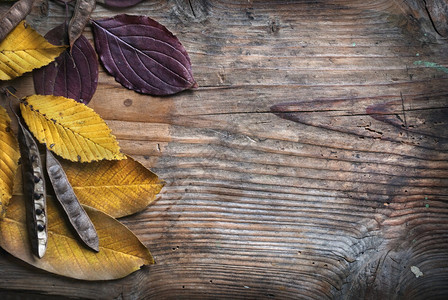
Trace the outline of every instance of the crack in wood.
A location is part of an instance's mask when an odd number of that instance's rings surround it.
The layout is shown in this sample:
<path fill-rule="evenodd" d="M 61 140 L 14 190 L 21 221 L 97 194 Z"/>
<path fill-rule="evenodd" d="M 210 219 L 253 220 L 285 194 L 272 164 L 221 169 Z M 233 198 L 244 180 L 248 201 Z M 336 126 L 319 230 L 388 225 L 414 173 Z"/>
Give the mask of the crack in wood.
<path fill-rule="evenodd" d="M 176 6 L 175 12 L 176 11 L 181 20 L 188 22 L 201 22 L 205 21 L 208 17 L 208 2 L 205 0 L 175 0 Z"/>
<path fill-rule="evenodd" d="M 410 129 L 409 128 L 407 122 L 406 116 L 404 103 L 404 99 L 401 91 L 400 90 L 400 94 L 402 109 L 404 120 L 404 122 L 406 130 Z"/>
<path fill-rule="evenodd" d="M 442 36 L 442 34 L 438 31 L 437 26 L 436 26 L 431 13 L 430 12 L 428 7 L 427 0 L 423 0 L 425 10 L 429 20 L 431 23 L 433 28 L 436 33 Z"/>
<path fill-rule="evenodd" d="M 195 10 L 192 4 L 191 0 L 188 0 L 189 5 L 192 13 L 195 19 L 197 17 L 195 11 Z"/>

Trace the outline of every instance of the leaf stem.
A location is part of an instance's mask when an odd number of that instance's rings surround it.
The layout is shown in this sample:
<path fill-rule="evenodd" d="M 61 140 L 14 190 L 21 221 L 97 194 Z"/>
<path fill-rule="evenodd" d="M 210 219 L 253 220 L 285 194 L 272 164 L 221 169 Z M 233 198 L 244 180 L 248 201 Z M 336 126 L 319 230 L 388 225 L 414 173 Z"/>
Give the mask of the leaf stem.
<path fill-rule="evenodd" d="M 15 94 L 18 91 L 12 86 L 8 86 L 6 87 L 1 89 L 1 93 L 5 95 L 9 98 L 11 96 L 17 100 L 17 101 L 22 102 L 22 100 L 18 98 Z"/>

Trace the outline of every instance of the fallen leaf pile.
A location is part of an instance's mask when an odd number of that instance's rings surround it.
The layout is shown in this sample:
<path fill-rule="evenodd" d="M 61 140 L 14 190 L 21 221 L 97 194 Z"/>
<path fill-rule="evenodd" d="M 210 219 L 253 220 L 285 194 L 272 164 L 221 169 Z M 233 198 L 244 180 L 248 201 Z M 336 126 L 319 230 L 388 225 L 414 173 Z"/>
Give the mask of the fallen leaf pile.
<path fill-rule="evenodd" d="M 51 30 L 43 37 L 23 21 L 36 1 L 30 0 L 18 0 L 0 19 L 0 81 L 10 80 L 32 71 L 36 94 L 20 99 L 19 135 L 11 129 L 11 119 L 6 108 L 0 106 L 0 246 L 16 257 L 36 267 L 59 275 L 86 280 L 109 280 L 123 277 L 137 270 L 142 266 L 154 263 L 152 255 L 133 233 L 116 219 L 144 210 L 152 202 L 163 187 L 163 183 L 156 175 L 132 158 L 122 153 L 117 140 L 103 119 L 87 105 L 96 91 L 98 83 L 98 57 L 107 72 L 126 88 L 149 95 L 171 95 L 197 86 L 192 74 L 190 60 L 186 51 L 177 38 L 163 26 L 146 16 L 119 15 L 101 20 L 89 20 L 96 3 L 113 8 L 127 7 L 138 4 L 141 0 L 70 0 L 57 2 L 73 8 L 73 14 L 69 20 Z M 95 49 L 82 34 L 89 21 L 93 27 Z M 2 89 L 3 96 L 13 94 L 10 89 Z M 45 182 L 54 186 L 45 189 Z M 26 134 L 28 142 L 23 141 Z"/>

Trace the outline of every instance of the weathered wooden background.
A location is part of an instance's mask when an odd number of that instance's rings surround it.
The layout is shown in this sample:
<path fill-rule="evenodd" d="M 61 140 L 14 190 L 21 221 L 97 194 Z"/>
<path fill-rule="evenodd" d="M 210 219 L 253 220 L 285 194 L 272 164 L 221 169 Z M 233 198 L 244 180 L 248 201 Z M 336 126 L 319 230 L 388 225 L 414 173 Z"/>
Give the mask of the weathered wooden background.
<path fill-rule="evenodd" d="M 52 297 L 131 299 L 441 299 L 448 296 L 448 80 L 447 1 L 422 1 L 360 0 L 312 1 L 150 0 L 125 10 L 112 10 L 97 4 L 94 19 L 123 13 L 148 15 L 163 24 L 178 36 L 190 54 L 198 89 L 163 98 L 141 95 L 125 89 L 101 70 L 98 90 L 90 105 L 106 120 L 119 140 L 123 151 L 139 160 L 167 182 L 158 200 L 142 213 L 126 218 L 125 222 L 151 250 L 158 263 L 120 280 L 109 282 L 86 282 L 62 278 L 30 267 L 4 252 L 0 251 L 0 298 L 48 299 Z M 63 8 L 51 2 L 46 17 L 32 19 L 42 33 L 64 20 Z M 28 75 L 12 82 L 21 95 L 33 94 L 32 77 Z M 417 278 L 410 266 L 417 266 L 424 275 Z"/>

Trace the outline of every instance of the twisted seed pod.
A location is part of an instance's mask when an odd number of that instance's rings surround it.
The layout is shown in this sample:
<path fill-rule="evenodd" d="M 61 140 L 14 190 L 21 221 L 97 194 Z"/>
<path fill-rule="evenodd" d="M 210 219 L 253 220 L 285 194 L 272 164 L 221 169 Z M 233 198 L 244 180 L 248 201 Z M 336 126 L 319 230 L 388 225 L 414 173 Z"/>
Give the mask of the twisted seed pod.
<path fill-rule="evenodd" d="M 90 19 L 90 16 L 95 7 L 96 0 L 77 0 L 74 12 L 69 24 L 69 28 L 68 30 L 69 36 L 70 48 L 72 48 L 75 41 L 79 38 Z"/>
<path fill-rule="evenodd" d="M 22 125 L 21 121 L 18 115 L 14 112 L 17 119 L 19 127 L 18 134 L 18 139 L 20 148 L 22 167 L 23 189 L 24 196 L 26 200 L 26 213 L 29 233 L 32 251 L 37 257 L 42 258 L 46 252 L 48 235 L 47 230 L 46 197 L 46 189 L 42 164 L 37 144 L 31 134 L 26 127 Z"/>
<path fill-rule="evenodd" d="M 61 165 L 51 152 L 47 148 L 46 153 L 46 167 L 49 178 L 54 190 L 56 197 L 61 204 L 71 224 L 83 242 L 92 249 L 97 252 L 99 251 L 99 239 L 94 226 L 87 214 L 79 202 L 75 194 Z"/>

